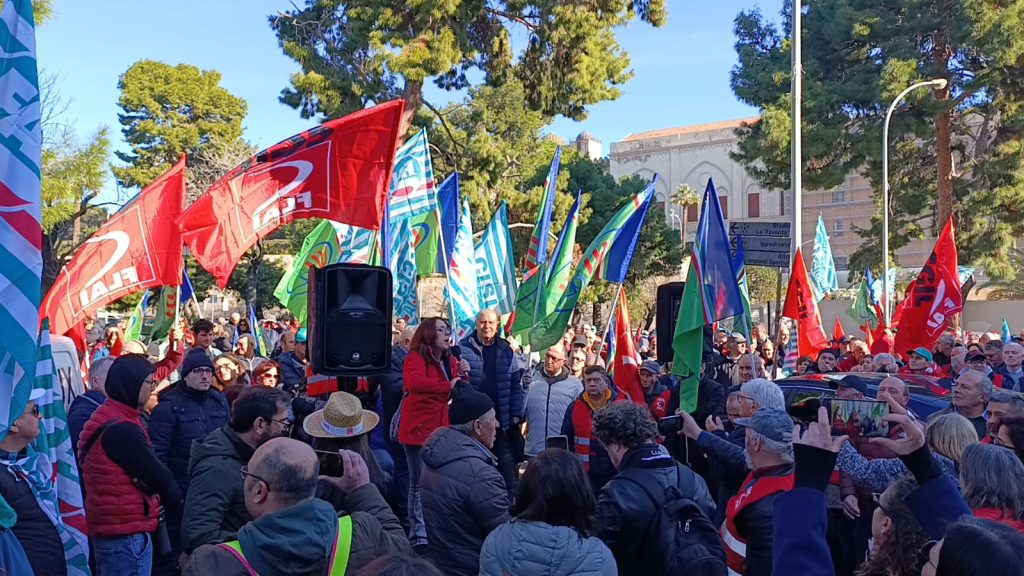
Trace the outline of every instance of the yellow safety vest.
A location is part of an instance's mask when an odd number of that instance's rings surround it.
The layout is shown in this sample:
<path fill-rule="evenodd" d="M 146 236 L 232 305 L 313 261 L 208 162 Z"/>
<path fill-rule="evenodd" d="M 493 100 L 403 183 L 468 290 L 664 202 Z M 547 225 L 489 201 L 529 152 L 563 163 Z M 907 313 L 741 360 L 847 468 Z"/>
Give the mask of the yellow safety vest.
<path fill-rule="evenodd" d="M 331 576 L 344 576 L 347 569 L 351 548 L 353 531 L 351 516 L 347 515 L 339 518 L 337 535 L 332 552 L 330 564 L 326 575 Z M 218 545 L 232 552 L 235 556 L 248 570 L 251 575 L 260 576 L 246 559 L 240 542 L 236 540 Z"/>

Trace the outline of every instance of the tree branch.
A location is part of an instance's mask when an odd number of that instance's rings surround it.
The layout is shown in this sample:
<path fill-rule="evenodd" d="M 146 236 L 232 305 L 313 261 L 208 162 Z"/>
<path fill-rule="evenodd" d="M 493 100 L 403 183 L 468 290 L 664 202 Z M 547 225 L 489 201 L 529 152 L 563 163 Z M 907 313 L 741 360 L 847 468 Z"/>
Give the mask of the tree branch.
<path fill-rule="evenodd" d="M 540 26 L 538 23 L 530 21 L 521 16 L 512 14 L 511 13 L 493 8 L 489 7 L 485 8 L 486 12 L 504 19 L 518 23 L 522 25 L 532 32 L 536 32 Z"/>

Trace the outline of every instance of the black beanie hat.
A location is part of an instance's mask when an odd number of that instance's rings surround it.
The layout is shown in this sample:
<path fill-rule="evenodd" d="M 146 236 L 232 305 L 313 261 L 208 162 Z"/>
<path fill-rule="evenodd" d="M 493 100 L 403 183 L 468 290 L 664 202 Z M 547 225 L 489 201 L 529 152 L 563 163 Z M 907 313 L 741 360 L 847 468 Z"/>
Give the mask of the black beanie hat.
<path fill-rule="evenodd" d="M 200 348 L 193 348 L 188 351 L 179 370 L 180 378 L 183 381 L 187 375 L 196 368 L 205 367 L 214 370 L 214 365 L 206 351 Z"/>
<path fill-rule="evenodd" d="M 155 369 L 145 357 L 135 354 L 129 354 L 118 357 L 111 365 L 108 372 L 105 387 L 108 398 L 134 408 L 138 407 L 138 397 L 144 381 Z"/>
<path fill-rule="evenodd" d="M 460 380 L 452 390 L 452 399 L 449 408 L 449 418 L 450 424 L 455 425 L 469 423 L 481 417 L 494 407 L 492 400 L 485 394 L 478 392 L 470 385 Z"/>

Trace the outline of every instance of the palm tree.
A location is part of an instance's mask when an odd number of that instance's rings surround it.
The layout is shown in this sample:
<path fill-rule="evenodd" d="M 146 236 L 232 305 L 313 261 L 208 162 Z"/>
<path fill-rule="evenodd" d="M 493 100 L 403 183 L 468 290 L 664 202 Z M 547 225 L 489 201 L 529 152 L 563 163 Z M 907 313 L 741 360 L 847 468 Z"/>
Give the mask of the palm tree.
<path fill-rule="evenodd" d="M 1010 257 L 1011 263 L 1016 273 L 1014 277 L 1000 281 L 990 282 L 984 287 L 992 289 L 988 296 L 989 300 L 1020 300 L 1024 299 L 1024 250 L 1018 249 L 1013 249 Z"/>
<path fill-rule="evenodd" d="M 685 252 L 685 244 L 687 221 L 686 215 L 688 207 L 698 205 L 701 199 L 694 188 L 688 184 L 681 184 L 671 196 L 670 202 L 674 205 L 679 207 L 681 212 L 680 218 L 681 226 L 681 235 L 683 239 L 684 247 Z"/>

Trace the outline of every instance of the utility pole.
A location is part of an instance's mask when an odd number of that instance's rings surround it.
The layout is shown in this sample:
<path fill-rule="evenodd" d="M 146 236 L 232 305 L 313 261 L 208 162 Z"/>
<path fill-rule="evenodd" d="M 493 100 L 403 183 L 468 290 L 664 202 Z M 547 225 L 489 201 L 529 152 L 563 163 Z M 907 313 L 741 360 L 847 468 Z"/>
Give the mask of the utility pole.
<path fill-rule="evenodd" d="M 792 171 L 791 177 L 793 193 L 793 226 L 791 262 L 802 242 L 802 153 L 801 130 L 802 123 L 801 112 L 802 85 L 801 40 L 802 0 L 793 0 L 792 17 L 792 82 L 791 86 L 793 105 L 792 114 L 793 130 L 791 155 Z"/>

